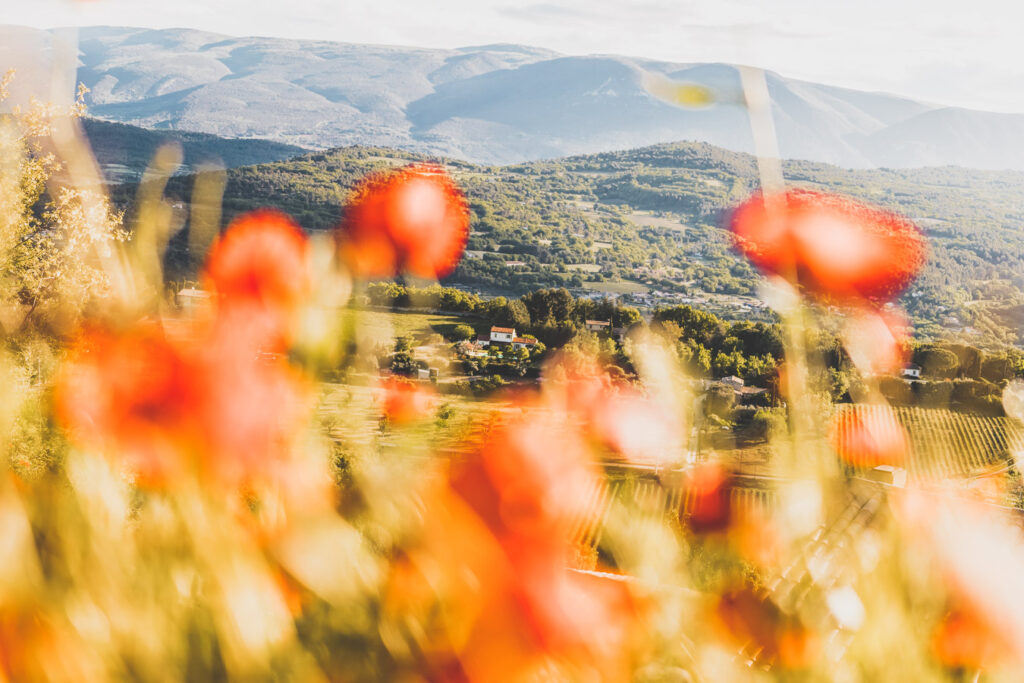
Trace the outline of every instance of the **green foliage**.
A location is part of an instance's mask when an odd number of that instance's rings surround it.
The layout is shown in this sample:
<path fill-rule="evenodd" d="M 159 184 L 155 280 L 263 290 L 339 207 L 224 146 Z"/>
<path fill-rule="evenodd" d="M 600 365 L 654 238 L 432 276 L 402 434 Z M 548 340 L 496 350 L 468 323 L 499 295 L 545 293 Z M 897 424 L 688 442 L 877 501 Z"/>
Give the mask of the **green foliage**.
<path fill-rule="evenodd" d="M 712 416 L 712 415 L 725 420 L 729 419 L 735 404 L 735 391 L 730 387 L 716 384 L 711 386 L 706 393 L 704 397 L 704 409 L 705 415 Z"/>
<path fill-rule="evenodd" d="M 948 378 L 953 376 L 959 366 L 957 355 L 948 349 L 937 346 L 930 345 L 920 347 L 915 351 L 914 361 L 922 367 L 922 376 L 933 378 Z"/>
<path fill-rule="evenodd" d="M 663 291 L 689 295 L 704 292 L 748 297 L 755 293 L 758 278 L 748 263 L 734 252 L 729 234 L 721 228 L 725 212 L 757 188 L 755 159 L 700 143 L 679 143 L 506 167 L 484 167 L 450 160 L 446 162 L 469 197 L 473 228 L 468 247 L 477 257 L 463 259 L 449 281 L 495 293 L 518 294 L 540 289 L 583 286 L 585 280 L 631 280 Z M 1024 223 L 1019 207 L 1020 173 L 970 170 L 957 168 L 845 170 L 819 163 L 793 161 L 783 164 L 787 180 L 793 185 L 841 193 L 911 216 L 922 225 L 929 240 L 929 262 L 903 300 L 919 335 L 936 338 L 972 326 L 1004 342 L 1014 342 L 1024 327 L 1024 248 L 1019 239 Z M 225 219 L 264 205 L 290 212 L 307 230 L 326 230 L 338 226 L 349 189 L 368 172 L 423 159 L 415 154 L 381 148 L 352 147 L 308 154 L 291 160 L 229 170 L 224 202 Z M 177 238 L 168 250 L 171 274 L 185 273 L 184 243 Z M 172 179 L 168 193 L 185 203 L 190 196 L 192 176 Z M 136 194 L 133 185 L 115 189 L 115 198 L 123 206 Z M 522 261 L 527 267 L 508 267 L 505 261 Z M 593 273 L 574 272 L 582 266 Z M 736 316 L 752 317 L 750 310 Z"/>
<path fill-rule="evenodd" d="M 449 339 L 454 342 L 471 340 L 477 335 L 471 326 L 464 324 L 460 324 L 453 327 L 448 337 Z"/>

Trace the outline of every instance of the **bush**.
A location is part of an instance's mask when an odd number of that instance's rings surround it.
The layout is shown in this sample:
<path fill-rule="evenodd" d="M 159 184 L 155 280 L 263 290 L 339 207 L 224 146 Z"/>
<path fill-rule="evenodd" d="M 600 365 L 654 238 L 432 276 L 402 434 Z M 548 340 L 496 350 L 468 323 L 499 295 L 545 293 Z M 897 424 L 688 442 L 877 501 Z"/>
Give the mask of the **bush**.
<path fill-rule="evenodd" d="M 471 340 L 476 336 L 475 330 L 471 326 L 464 324 L 458 324 L 448 333 L 449 340 L 455 342 Z"/>

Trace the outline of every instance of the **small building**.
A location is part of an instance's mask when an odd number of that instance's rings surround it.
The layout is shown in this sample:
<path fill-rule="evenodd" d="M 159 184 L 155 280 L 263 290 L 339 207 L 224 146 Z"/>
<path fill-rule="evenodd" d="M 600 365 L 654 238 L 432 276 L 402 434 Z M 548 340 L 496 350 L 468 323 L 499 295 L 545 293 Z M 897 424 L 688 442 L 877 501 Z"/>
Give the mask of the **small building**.
<path fill-rule="evenodd" d="M 207 305 L 211 297 L 210 293 L 193 287 L 187 287 L 180 290 L 177 294 L 177 302 L 180 308 L 186 313 L 191 313 Z"/>
<path fill-rule="evenodd" d="M 528 264 L 526 262 L 519 260 L 510 260 L 505 262 L 505 266 L 508 268 L 526 268 Z"/>
<path fill-rule="evenodd" d="M 532 338 L 520 337 L 514 337 L 512 343 L 513 348 L 519 349 L 522 348 L 531 348 L 537 344 L 537 340 Z"/>
<path fill-rule="evenodd" d="M 732 388 L 734 391 L 739 392 L 744 388 L 745 384 L 744 380 L 736 376 L 728 376 L 720 380 L 722 384 L 726 385 Z"/>
<path fill-rule="evenodd" d="M 483 349 L 489 345 L 489 341 L 478 341 L 476 343 L 468 341 L 463 341 L 456 344 L 456 352 L 462 356 L 472 358 L 480 358 L 489 355 Z"/>
<path fill-rule="evenodd" d="M 921 366 L 914 364 L 909 364 L 903 368 L 902 373 L 902 377 L 908 379 L 920 379 L 921 370 Z"/>
<path fill-rule="evenodd" d="M 905 469 L 889 465 L 879 465 L 864 473 L 863 478 L 876 482 L 899 488 L 905 488 L 907 480 L 907 472 Z"/>
<path fill-rule="evenodd" d="M 761 405 L 768 392 L 768 388 L 745 386 L 736 392 L 736 396 L 737 400 L 740 405 Z"/>
<path fill-rule="evenodd" d="M 593 332 L 609 332 L 611 328 L 610 322 L 593 320 L 586 320 L 585 323 L 586 329 Z"/>
<path fill-rule="evenodd" d="M 489 340 L 490 343 L 512 343 L 516 336 L 516 330 L 512 328 L 499 327 L 495 326 L 491 328 Z"/>

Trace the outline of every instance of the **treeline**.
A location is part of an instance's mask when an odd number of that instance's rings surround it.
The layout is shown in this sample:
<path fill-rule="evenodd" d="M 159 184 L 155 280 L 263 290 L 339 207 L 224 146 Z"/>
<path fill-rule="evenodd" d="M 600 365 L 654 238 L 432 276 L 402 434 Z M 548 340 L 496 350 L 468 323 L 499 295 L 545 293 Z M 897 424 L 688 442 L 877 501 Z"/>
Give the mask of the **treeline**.
<path fill-rule="evenodd" d="M 476 294 L 453 288 L 436 285 L 421 288 L 389 282 L 368 284 L 362 303 L 377 306 L 449 312 L 476 316 L 481 322 L 476 325 L 479 333 L 486 333 L 491 326 L 514 327 L 518 333 L 532 335 L 549 348 L 563 346 L 586 329 L 586 320 L 597 320 L 610 323 L 609 328 L 627 328 L 642 321 L 638 308 L 620 305 L 608 299 L 594 300 L 575 297 L 565 288 L 551 288 L 534 291 L 517 298 L 497 297 L 486 299 Z"/>
<path fill-rule="evenodd" d="M 454 325 L 451 341 L 471 338 L 473 334 L 486 334 L 492 325 L 514 327 L 520 335 L 533 335 L 549 349 L 573 344 L 603 351 L 609 364 L 628 374 L 635 372 L 623 347 L 606 333 L 595 334 L 586 329 L 587 319 L 609 322 L 609 333 L 616 328 L 628 333 L 634 326 L 646 324 L 636 308 L 620 305 L 608 299 L 596 300 L 575 297 L 564 288 L 541 289 L 516 298 L 498 297 L 485 299 L 476 294 L 436 284 L 421 288 L 388 282 L 370 284 L 363 295 L 363 305 L 451 312 L 475 317 L 474 325 Z M 727 320 L 688 305 L 655 308 L 649 328 L 666 341 L 690 376 L 702 378 L 740 377 L 747 385 L 767 388 L 777 397 L 778 368 L 785 358 L 781 326 L 774 323 Z M 882 393 L 895 404 L 959 409 L 995 415 L 1001 414 L 1001 392 L 1011 378 L 1024 376 L 1024 352 L 1011 348 L 989 352 L 964 343 L 914 343 L 907 358 L 921 367 L 921 380 L 910 382 L 895 376 L 880 379 Z M 806 342 L 814 370 L 811 379 L 815 388 L 839 403 L 864 397 L 867 385 L 852 363 L 838 336 L 821 328 L 810 334 Z"/>
<path fill-rule="evenodd" d="M 758 185 L 753 157 L 697 143 L 679 143 L 505 167 L 486 167 L 448 160 L 447 164 L 466 193 L 472 213 L 472 231 L 468 246 L 475 258 L 465 258 L 446 283 L 487 287 L 498 281 L 504 290 L 521 294 L 539 288 L 578 287 L 592 280 L 630 279 L 664 291 L 751 295 L 758 279 L 731 247 L 728 234 L 720 228 L 722 211 L 742 200 Z M 846 194 L 901 212 L 919 222 L 929 238 L 929 264 L 901 302 L 913 320 L 918 334 L 939 339 L 949 331 L 973 329 L 1007 343 L 1018 342 L 1024 301 L 1024 247 L 1019 238 L 1024 219 L 1019 207 L 1019 174 L 958 169 L 848 170 L 807 162 L 785 162 L 786 178 L 794 184 Z M 286 210 L 307 230 L 329 230 L 338 225 L 349 190 L 366 172 L 423 158 L 410 153 L 377 148 L 355 147 L 313 153 L 286 161 L 228 170 L 223 206 L 226 221 L 249 209 L 268 206 Z M 170 242 L 167 272 L 173 277 L 192 277 L 181 232 Z M 189 201 L 192 177 L 174 177 L 166 190 L 172 203 Z M 138 188 L 129 184 L 111 189 L 119 208 L 126 208 Z"/>
<path fill-rule="evenodd" d="M 672 344 L 680 361 L 695 376 L 720 378 L 734 375 L 755 386 L 766 387 L 773 384 L 778 365 L 783 359 L 784 351 L 780 325 L 761 322 L 728 322 L 710 313 L 685 305 L 657 308 L 653 314 L 652 329 Z"/>

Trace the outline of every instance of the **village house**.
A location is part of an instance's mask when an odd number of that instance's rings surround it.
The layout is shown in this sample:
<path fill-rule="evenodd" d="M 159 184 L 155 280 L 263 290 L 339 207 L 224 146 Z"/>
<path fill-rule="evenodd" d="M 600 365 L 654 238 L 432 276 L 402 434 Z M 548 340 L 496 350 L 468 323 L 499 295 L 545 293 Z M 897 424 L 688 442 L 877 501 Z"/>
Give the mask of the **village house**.
<path fill-rule="evenodd" d="M 609 332 L 611 327 L 610 321 L 586 320 L 585 325 L 586 329 L 593 332 Z"/>
<path fill-rule="evenodd" d="M 206 305 L 210 300 L 211 296 L 209 292 L 191 287 L 187 287 L 180 290 L 177 294 L 177 302 L 182 311 L 188 314 L 192 313 Z"/>
<path fill-rule="evenodd" d="M 456 344 L 456 352 L 462 356 L 472 358 L 481 358 L 487 356 L 487 352 L 483 350 L 481 344 L 468 341 L 461 341 Z"/>
<path fill-rule="evenodd" d="M 738 393 L 744 388 L 745 384 L 744 380 L 736 376 L 727 376 L 720 380 L 721 383 L 728 386 Z"/>
<path fill-rule="evenodd" d="M 494 343 L 511 343 L 516 336 L 516 331 L 514 328 L 510 328 L 491 326 L 489 342 Z"/>
<path fill-rule="evenodd" d="M 921 366 L 914 364 L 908 364 L 903 368 L 902 373 L 902 377 L 906 379 L 920 379 L 921 370 Z"/>
<path fill-rule="evenodd" d="M 534 347 L 537 343 L 536 339 L 518 336 L 515 329 L 503 327 L 493 326 L 490 331 L 489 336 L 479 336 L 476 343 L 477 347 L 486 347 L 492 344 L 509 344 L 515 349 Z"/>

